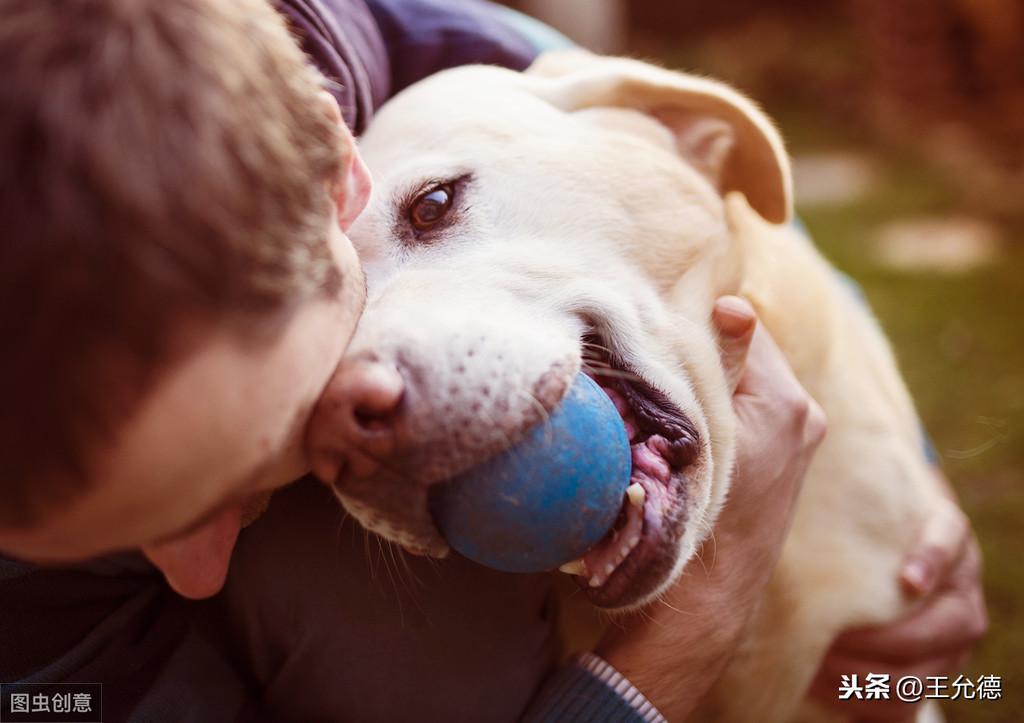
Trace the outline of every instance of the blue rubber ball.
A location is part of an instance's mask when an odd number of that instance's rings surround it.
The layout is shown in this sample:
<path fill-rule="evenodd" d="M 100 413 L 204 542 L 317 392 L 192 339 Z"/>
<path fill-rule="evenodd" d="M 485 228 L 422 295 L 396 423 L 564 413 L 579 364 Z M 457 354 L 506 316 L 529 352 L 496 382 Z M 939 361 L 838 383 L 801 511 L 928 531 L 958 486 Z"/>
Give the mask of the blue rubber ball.
<path fill-rule="evenodd" d="M 531 429 L 522 440 L 499 455 L 434 489 L 431 502 L 435 523 L 455 551 L 483 565 L 505 572 L 537 572 L 551 570 L 580 557 L 610 530 L 619 513 L 631 473 L 630 446 L 622 419 L 610 399 L 592 379 L 580 373 L 563 402 L 552 412 L 548 420 Z"/>

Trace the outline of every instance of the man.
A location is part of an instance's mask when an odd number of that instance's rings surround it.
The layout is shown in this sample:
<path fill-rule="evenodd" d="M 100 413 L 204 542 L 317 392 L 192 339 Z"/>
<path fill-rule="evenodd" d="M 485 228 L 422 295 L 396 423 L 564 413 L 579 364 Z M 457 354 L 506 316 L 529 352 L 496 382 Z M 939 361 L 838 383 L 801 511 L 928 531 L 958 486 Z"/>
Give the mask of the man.
<path fill-rule="evenodd" d="M 0 447 L 5 468 L 0 494 L 0 550 L 13 557 L 0 568 L 0 681 L 105 683 L 106 719 L 227 720 L 252 714 L 262 683 L 234 662 L 195 608 L 160 585 L 156 570 L 184 597 L 205 598 L 221 589 L 239 530 L 270 491 L 305 474 L 304 426 L 355 325 L 366 291 L 345 230 L 365 204 L 371 185 L 346 126 L 359 130 L 390 91 L 446 64 L 488 60 L 522 68 L 531 58 L 529 44 L 478 6 L 436 2 L 357 2 L 285 2 L 281 5 L 311 56 L 334 82 L 328 92 L 262 0 L 79 0 L 0 0 L 0 61 L 6 69 L 0 125 L 0 223 L 5 230 L 0 256 L 6 298 L 0 306 L 0 332 L 11 342 L 0 372 Z M 594 700 L 629 676 L 666 715 L 685 717 L 724 664 L 758 598 L 782 538 L 801 473 L 823 431 L 823 422 L 742 303 L 732 299 L 718 308 L 727 364 L 742 378 L 735 397 L 746 455 L 761 462 L 736 481 L 736 500 L 722 524 L 718 564 L 708 579 L 688 578 L 676 593 L 687 607 L 717 606 L 722 613 L 696 626 L 635 623 L 600 648 L 612 668 L 591 662 L 561 670 L 539 693 L 531 715 L 543 717 L 554 701 Z M 965 536 L 942 535 L 940 546 L 927 539 L 933 588 L 948 575 Z M 654 714 L 614 694 L 602 704 L 623 717 Z M 964 636 L 946 635 L 943 653 L 966 648 Z M 955 589 L 975 591 L 977 578 L 967 574 Z M 586 717 L 562 706 L 562 717 Z"/>

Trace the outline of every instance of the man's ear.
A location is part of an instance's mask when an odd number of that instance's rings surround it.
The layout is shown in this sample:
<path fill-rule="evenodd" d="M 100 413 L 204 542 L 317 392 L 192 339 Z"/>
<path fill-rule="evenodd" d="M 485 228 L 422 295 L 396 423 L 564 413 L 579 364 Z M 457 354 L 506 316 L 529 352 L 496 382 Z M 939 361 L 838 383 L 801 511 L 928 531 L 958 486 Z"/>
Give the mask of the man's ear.
<path fill-rule="evenodd" d="M 342 145 L 343 163 L 339 176 L 330 189 L 331 195 L 336 204 L 339 224 L 343 231 L 347 231 L 367 205 L 372 191 L 372 181 L 368 170 L 359 153 L 356 142 L 343 119 L 336 98 L 326 91 L 321 91 L 320 98 L 324 111 L 332 121 L 338 125 L 342 135 Z"/>
<path fill-rule="evenodd" d="M 552 104 L 568 112 L 601 107 L 624 108 L 644 113 L 658 120 L 674 134 L 678 151 L 724 195 L 732 190 L 743 193 L 751 206 L 766 220 L 780 224 L 789 219 L 792 209 L 792 185 L 789 161 L 780 136 L 768 119 L 751 101 L 727 86 L 711 80 L 668 70 L 634 60 L 596 56 L 585 51 L 574 50 L 543 54 L 526 72 L 534 79 L 532 90 Z"/>

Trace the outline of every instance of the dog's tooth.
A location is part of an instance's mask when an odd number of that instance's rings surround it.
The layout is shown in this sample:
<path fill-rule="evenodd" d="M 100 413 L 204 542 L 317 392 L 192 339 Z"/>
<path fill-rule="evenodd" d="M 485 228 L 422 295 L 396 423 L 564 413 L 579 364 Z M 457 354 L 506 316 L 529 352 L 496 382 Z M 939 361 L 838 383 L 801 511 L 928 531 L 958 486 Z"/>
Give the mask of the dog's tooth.
<path fill-rule="evenodd" d="M 628 542 L 628 546 L 632 549 L 636 547 L 639 543 L 639 536 L 632 536 Z"/>
<path fill-rule="evenodd" d="M 624 560 L 632 550 L 632 547 L 628 546 L 629 545 L 624 545 L 620 550 L 620 555 L 619 560 L 620 562 Z"/>
<path fill-rule="evenodd" d="M 565 563 L 559 567 L 559 570 L 564 573 L 584 577 L 588 577 L 588 570 L 586 564 L 582 558 Z"/>
<path fill-rule="evenodd" d="M 608 563 L 605 568 L 605 573 L 608 577 L 609 576 L 614 572 L 615 568 L 616 567 L 614 563 Z"/>
<path fill-rule="evenodd" d="M 588 584 L 592 588 L 596 588 L 601 586 L 604 581 L 599 575 L 595 574 L 595 575 L 591 577 Z"/>
<path fill-rule="evenodd" d="M 627 488 L 626 493 L 629 499 L 629 502 L 635 507 L 642 508 L 646 499 L 646 491 L 640 483 L 633 483 Z"/>

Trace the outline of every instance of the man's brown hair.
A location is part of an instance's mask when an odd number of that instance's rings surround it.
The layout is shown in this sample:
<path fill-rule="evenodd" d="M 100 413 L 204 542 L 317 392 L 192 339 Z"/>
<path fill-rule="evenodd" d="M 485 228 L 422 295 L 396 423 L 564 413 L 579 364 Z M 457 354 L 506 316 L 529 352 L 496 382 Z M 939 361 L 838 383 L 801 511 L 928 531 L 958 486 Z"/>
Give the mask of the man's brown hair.
<path fill-rule="evenodd" d="M 69 498 L 89 480 L 89 450 L 110 441 L 159 371 L 175 353 L 175 328 L 185 321 L 233 322 L 238 329 L 258 318 L 278 315 L 310 295 L 341 283 L 327 240 L 331 206 L 328 189 L 342 165 L 340 131 L 318 98 L 323 78 L 310 67 L 277 13 L 263 0 L 0 0 L 0 336 L 4 343 L 0 367 L 0 524 L 29 524 L 41 510 Z"/>

